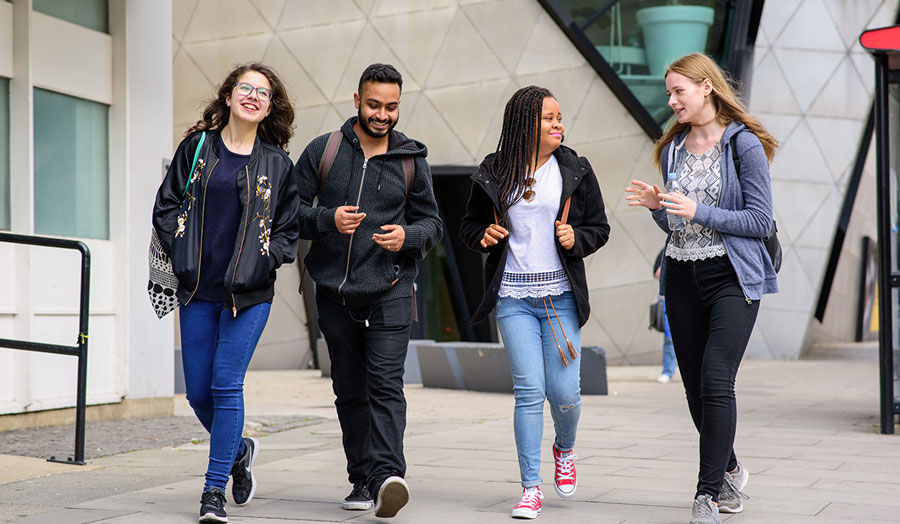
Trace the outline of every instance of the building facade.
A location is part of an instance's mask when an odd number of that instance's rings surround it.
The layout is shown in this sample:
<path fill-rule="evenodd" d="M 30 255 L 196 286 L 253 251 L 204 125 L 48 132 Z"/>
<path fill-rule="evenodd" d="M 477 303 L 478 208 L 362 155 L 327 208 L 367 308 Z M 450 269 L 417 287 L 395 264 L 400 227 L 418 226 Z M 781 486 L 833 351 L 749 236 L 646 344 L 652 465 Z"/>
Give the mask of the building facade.
<path fill-rule="evenodd" d="M 95 1 L 74 3 L 45 0 L 0 1 L 0 192 L 0 228 L 17 233 L 78 238 L 91 249 L 92 265 L 87 402 L 130 406 L 146 414 L 172 412 L 172 323 L 158 321 L 146 305 L 147 249 L 151 205 L 161 177 L 163 159 L 171 154 L 172 71 L 171 62 L 172 4 L 153 0 L 120 2 Z M 4 338 L 74 345 L 78 333 L 79 255 L 74 252 L 0 244 L 0 332 Z M 19 413 L 73 406 L 77 365 L 72 357 L 0 349 L 0 413 Z"/>

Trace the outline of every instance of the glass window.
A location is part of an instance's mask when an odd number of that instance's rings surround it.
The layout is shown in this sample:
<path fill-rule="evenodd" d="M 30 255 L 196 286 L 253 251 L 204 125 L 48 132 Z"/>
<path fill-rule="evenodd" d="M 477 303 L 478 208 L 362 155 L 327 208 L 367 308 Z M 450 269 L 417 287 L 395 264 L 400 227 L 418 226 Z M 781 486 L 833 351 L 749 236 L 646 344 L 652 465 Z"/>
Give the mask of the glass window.
<path fill-rule="evenodd" d="M 0 78 L 0 230 L 10 230 L 10 151 L 9 146 L 10 142 L 9 131 L 9 80 L 5 78 Z"/>
<path fill-rule="evenodd" d="M 579 28 L 594 45 L 599 54 L 607 61 L 657 123 L 662 124 L 672 115 L 666 104 L 664 73 L 667 65 L 676 59 L 693 52 L 706 52 L 722 64 L 732 4 L 714 0 L 685 0 L 674 2 L 667 0 L 623 0 L 616 2 L 598 2 L 594 0 L 561 0 L 560 4 L 567 10 Z"/>
<path fill-rule="evenodd" d="M 106 105 L 34 88 L 34 193 L 35 233 L 40 234 L 105 239 L 109 238 L 108 109 Z"/>
<path fill-rule="evenodd" d="M 33 0 L 33 9 L 38 12 L 98 31 L 108 33 L 108 5 L 107 0 Z"/>

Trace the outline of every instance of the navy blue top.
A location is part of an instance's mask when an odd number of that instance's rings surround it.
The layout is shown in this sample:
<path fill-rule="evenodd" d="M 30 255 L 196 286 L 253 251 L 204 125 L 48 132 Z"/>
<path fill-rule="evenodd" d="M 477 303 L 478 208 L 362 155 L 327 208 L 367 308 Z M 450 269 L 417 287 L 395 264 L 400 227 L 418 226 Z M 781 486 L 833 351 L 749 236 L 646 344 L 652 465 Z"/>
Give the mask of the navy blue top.
<path fill-rule="evenodd" d="M 224 302 L 224 282 L 234 249 L 241 222 L 242 206 L 237 184 L 237 177 L 240 176 L 248 162 L 250 155 L 239 155 L 228 150 L 220 136 L 219 143 L 219 162 L 212 171 L 205 190 L 206 192 L 202 247 L 202 259 L 199 278 L 199 284 L 194 298 L 209 301 Z"/>

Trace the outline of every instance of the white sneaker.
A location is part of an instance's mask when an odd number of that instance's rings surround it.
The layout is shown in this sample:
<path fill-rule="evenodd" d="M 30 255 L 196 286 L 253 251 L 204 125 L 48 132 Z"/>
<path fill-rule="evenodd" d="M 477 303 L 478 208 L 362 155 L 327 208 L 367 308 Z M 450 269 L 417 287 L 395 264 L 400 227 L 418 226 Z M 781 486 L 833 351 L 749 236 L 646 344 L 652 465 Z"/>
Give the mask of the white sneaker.
<path fill-rule="evenodd" d="M 669 382 L 671 380 L 671 376 L 665 374 L 661 374 L 656 380 L 660 383 L 664 384 Z"/>

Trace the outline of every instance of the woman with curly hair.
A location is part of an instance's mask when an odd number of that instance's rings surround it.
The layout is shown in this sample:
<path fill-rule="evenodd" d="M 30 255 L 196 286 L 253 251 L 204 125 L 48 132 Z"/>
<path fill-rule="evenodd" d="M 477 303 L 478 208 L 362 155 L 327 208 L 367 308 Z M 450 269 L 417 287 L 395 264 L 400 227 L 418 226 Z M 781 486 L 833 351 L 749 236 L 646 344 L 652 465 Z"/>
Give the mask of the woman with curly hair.
<path fill-rule="evenodd" d="M 283 83 L 272 69 L 258 62 L 238 66 L 228 74 L 196 125 L 187 130 L 157 193 L 152 220 L 162 246 L 170 257 L 179 285 L 176 294 L 180 307 L 180 326 L 187 399 L 204 428 L 210 433 L 209 459 L 201 501 L 200 522 L 227 522 L 225 488 L 231 475 L 233 502 L 242 506 L 253 498 L 257 485 L 251 469 L 260 449 L 257 439 L 241 437 L 244 419 L 243 384 L 245 373 L 269 315 L 277 267 L 292 262 L 297 251 L 299 202 L 290 159 L 284 149 L 293 133 L 294 112 Z"/>

